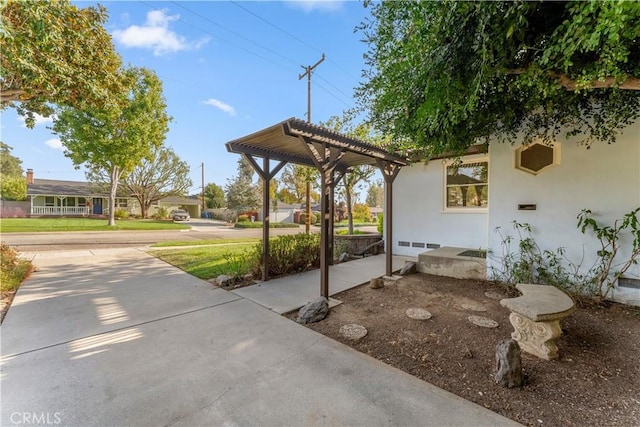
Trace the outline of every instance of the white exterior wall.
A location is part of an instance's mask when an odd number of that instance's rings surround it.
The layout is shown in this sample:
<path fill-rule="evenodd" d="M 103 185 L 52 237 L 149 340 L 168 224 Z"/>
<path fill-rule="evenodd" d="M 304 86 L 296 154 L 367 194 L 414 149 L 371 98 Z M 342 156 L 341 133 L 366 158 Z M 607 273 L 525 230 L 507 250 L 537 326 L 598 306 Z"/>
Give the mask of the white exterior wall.
<path fill-rule="evenodd" d="M 415 247 L 402 247 L 398 245 L 399 240 L 414 243 L 431 243 L 447 246 L 463 247 L 477 249 L 487 247 L 487 211 L 477 212 L 453 212 L 444 210 L 444 165 L 442 160 L 433 160 L 427 164 L 419 163 L 401 169 L 393 184 L 393 238 L 392 247 L 393 253 L 398 255 L 415 256 L 430 249 Z M 487 156 L 467 156 L 465 160 L 481 159 Z M 490 178 L 489 187 L 489 194 L 493 193 Z M 489 172 L 493 166 L 489 161 Z"/>
<path fill-rule="evenodd" d="M 491 252 L 488 261 L 493 266 L 502 252 L 500 236 L 493 231 L 499 226 L 504 234 L 517 235 L 510 222 L 529 223 L 533 229 L 533 236 L 541 249 L 555 250 L 559 247 L 566 248 L 566 257 L 577 264 L 584 257 L 583 266 L 590 267 L 595 261 L 598 242 L 592 233 L 582 234 L 577 228 L 577 216 L 583 208 L 590 209 L 600 224 L 613 225 L 613 221 L 640 206 L 640 121 L 627 128 L 615 144 L 594 143 L 589 150 L 572 142 L 561 141 L 561 159 L 559 164 L 541 173 L 537 176 L 515 169 L 515 147 L 504 144 L 490 144 L 488 245 Z M 618 288 L 613 297 L 619 301 L 640 305 L 640 291 L 626 288 Z M 631 250 L 631 241 L 628 237 L 623 243 L 621 257 L 628 256 Z M 518 204 L 537 204 L 536 211 L 518 211 Z M 626 277 L 640 277 L 640 266 L 635 266 L 627 272 Z M 517 250 L 517 241 L 511 246 Z"/>

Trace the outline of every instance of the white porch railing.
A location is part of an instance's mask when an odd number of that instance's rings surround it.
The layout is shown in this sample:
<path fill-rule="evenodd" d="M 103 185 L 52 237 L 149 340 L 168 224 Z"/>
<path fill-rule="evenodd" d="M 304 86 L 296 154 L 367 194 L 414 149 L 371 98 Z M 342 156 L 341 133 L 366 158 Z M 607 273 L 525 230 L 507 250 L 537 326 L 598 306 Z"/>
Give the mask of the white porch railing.
<path fill-rule="evenodd" d="M 31 215 L 42 215 L 61 216 L 74 215 L 79 216 L 81 215 L 85 216 L 91 214 L 91 207 L 55 207 L 35 206 L 31 206 Z"/>

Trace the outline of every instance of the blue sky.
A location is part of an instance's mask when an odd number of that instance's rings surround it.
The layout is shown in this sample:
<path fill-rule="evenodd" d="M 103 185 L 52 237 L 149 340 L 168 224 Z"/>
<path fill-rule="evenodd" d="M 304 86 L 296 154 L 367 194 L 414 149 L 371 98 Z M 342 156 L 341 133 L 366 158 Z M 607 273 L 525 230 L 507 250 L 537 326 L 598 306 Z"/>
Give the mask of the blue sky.
<path fill-rule="evenodd" d="M 102 2 L 110 14 L 107 28 L 124 63 L 153 69 L 162 80 L 169 113 L 173 118 L 165 143 L 191 166 L 192 194 L 200 191 L 202 162 L 205 169 L 205 181 L 225 185 L 226 179 L 235 175 L 238 155 L 226 153 L 225 142 L 248 134 L 293 116 L 306 120 L 307 81 L 297 79 L 304 70 L 301 66 L 314 65 L 325 52 L 326 60 L 316 68 L 312 81 L 312 122 L 317 123 L 356 105 L 353 93 L 361 78 L 367 46 L 360 41 L 364 35 L 353 30 L 370 14 L 360 2 L 338 1 L 237 2 L 217 1 L 180 2 L 166 1 Z M 2 141 L 13 147 L 13 154 L 21 159 L 25 169 L 33 168 L 36 179 L 84 180 L 84 171 L 74 169 L 70 160 L 65 157 L 58 138 L 45 127 L 52 124 L 43 118 L 34 130 L 27 129 L 12 108 L 2 112 Z M 75 2 L 80 7 L 96 4 L 92 2 Z"/>

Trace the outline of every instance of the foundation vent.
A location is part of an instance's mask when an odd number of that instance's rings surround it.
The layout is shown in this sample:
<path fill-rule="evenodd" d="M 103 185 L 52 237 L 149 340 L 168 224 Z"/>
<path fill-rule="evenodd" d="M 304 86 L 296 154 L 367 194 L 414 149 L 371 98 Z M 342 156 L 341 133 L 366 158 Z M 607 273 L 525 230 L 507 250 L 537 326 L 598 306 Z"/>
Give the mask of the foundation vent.
<path fill-rule="evenodd" d="M 410 247 L 410 242 L 406 241 L 398 241 L 398 246 L 403 247 Z"/>
<path fill-rule="evenodd" d="M 425 248 L 425 243 L 419 242 L 412 242 L 411 246 L 415 248 Z"/>

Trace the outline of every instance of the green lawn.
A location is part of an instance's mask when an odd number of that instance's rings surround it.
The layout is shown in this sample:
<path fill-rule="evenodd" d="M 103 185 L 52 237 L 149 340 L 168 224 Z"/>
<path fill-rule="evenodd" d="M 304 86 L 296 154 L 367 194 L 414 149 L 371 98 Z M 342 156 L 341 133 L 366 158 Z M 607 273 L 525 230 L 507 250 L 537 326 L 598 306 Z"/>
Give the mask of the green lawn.
<path fill-rule="evenodd" d="M 241 275 L 249 271 L 246 265 L 247 255 L 255 247 L 255 242 L 251 243 L 246 243 L 241 243 L 231 246 L 211 246 L 196 248 L 164 250 L 150 251 L 149 253 L 158 258 L 181 269 L 186 272 L 194 276 L 205 280 L 216 277 L 221 274 L 233 275 L 237 273 Z"/>
<path fill-rule="evenodd" d="M 186 229 L 191 228 L 187 225 L 174 223 L 170 221 L 140 220 L 116 220 L 116 225 L 112 227 L 108 226 L 106 219 L 81 218 L 10 218 L 0 220 L 0 232 L 4 233 L 15 232 L 44 232 L 67 231 L 101 231 L 124 230 L 156 230 L 179 229 Z"/>

